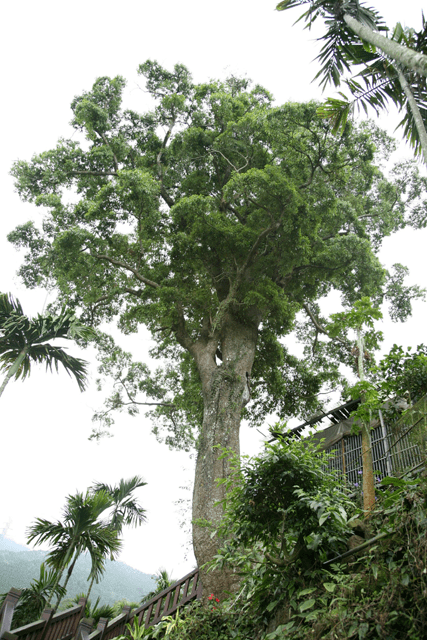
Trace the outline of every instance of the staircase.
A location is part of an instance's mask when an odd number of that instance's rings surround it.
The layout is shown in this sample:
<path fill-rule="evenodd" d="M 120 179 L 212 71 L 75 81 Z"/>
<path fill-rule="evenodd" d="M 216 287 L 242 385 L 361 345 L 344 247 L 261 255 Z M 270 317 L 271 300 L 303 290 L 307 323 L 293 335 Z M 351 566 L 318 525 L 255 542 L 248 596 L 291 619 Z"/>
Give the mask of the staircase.
<path fill-rule="evenodd" d="M 54 614 L 52 609 L 47 609 L 43 612 L 41 620 L 19 628 L 11 629 L 14 609 L 19 599 L 21 592 L 15 589 L 10 590 L 0 610 L 0 640 L 110 640 L 126 633 L 126 624 L 132 624 L 136 615 L 140 626 L 147 628 L 157 624 L 165 616 L 173 616 L 178 610 L 194 600 L 201 598 L 202 589 L 197 568 L 134 610 L 129 607 L 124 607 L 122 613 L 112 620 L 101 618 L 96 630 L 92 630 L 91 621 L 84 618 L 86 599 L 81 599 L 77 606 L 65 611 Z"/>

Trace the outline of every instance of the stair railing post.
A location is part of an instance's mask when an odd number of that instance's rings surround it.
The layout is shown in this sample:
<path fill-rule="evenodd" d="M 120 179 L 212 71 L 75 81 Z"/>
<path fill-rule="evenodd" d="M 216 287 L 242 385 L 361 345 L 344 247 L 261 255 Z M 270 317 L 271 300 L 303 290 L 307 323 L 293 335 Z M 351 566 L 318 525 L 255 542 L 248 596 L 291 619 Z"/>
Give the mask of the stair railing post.
<path fill-rule="evenodd" d="M 88 639 L 93 627 L 93 618 L 82 618 L 79 623 L 76 633 L 73 640 L 88 640 Z"/>
<path fill-rule="evenodd" d="M 11 588 L 6 597 L 0 611 L 0 638 L 2 638 L 5 632 L 10 632 L 14 610 L 21 595 L 21 591 L 14 588 Z"/>
<path fill-rule="evenodd" d="M 41 620 L 45 622 L 42 633 L 38 640 L 44 640 L 45 637 L 49 626 L 50 626 L 51 621 L 54 614 L 54 609 L 52 608 L 46 608 L 43 612 L 41 616 Z"/>

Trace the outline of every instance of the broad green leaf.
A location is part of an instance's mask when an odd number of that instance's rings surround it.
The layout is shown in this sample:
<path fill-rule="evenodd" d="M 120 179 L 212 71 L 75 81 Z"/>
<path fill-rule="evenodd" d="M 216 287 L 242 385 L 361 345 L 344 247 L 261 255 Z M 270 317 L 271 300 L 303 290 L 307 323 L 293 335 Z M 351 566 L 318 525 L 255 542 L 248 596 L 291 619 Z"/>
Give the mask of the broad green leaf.
<path fill-rule="evenodd" d="M 314 599 L 309 599 L 301 604 L 299 607 L 300 612 L 302 612 L 310 608 L 315 604 L 316 600 Z"/>

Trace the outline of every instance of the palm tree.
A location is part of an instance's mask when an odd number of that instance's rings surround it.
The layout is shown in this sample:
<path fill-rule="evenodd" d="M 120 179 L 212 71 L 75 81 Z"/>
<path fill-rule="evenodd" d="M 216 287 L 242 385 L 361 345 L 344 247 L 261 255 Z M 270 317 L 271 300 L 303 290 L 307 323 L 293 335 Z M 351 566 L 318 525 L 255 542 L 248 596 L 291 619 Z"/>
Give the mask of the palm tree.
<path fill-rule="evenodd" d="M 277 4 L 277 10 L 281 11 L 306 4 L 310 5 L 308 9 L 299 19 L 305 18 L 309 28 L 319 16 L 327 17 L 328 31 L 326 35 L 321 38 L 326 42 L 319 57 L 321 61 L 325 61 L 330 68 L 330 72 L 340 74 L 344 67 L 348 67 L 345 57 L 343 45 L 355 42 L 351 39 L 351 34 L 356 34 L 361 42 L 366 42 L 379 49 L 390 58 L 394 60 L 403 67 L 427 77 L 427 56 L 383 36 L 379 32 L 388 30 L 376 10 L 361 6 L 360 0 L 283 0 Z"/>
<path fill-rule="evenodd" d="M 121 479 L 117 487 L 102 483 L 95 483 L 92 488 L 93 493 L 105 492 L 111 499 L 113 509 L 110 516 L 110 523 L 120 534 L 124 525 L 131 526 L 138 526 L 146 522 L 146 512 L 133 496 L 132 494 L 136 489 L 146 485 L 140 476 L 135 476 L 127 480 Z"/>
<path fill-rule="evenodd" d="M 28 530 L 28 541 L 37 544 L 48 542 L 54 547 L 45 561 L 57 571 L 57 578 L 48 603 L 49 605 L 56 587 L 59 583 L 64 571 L 68 567 L 67 577 L 63 585 L 64 590 L 70 578 L 78 557 L 81 553 L 86 552 L 90 554 L 92 562 L 92 575 L 98 575 L 101 559 L 107 555 L 113 558 L 120 552 L 121 544 L 116 531 L 110 525 L 98 520 L 100 516 L 111 504 L 111 498 L 103 490 L 94 494 L 88 491 L 85 495 L 81 493 L 68 497 L 64 511 L 64 521 L 54 523 L 39 518 Z M 55 609 L 57 608 L 61 598 L 59 597 L 56 603 Z"/>
<path fill-rule="evenodd" d="M 366 101 L 377 109 L 385 106 L 384 97 L 391 98 L 399 108 L 406 107 L 407 114 L 400 124 L 405 126 L 405 135 L 418 152 L 422 150 L 427 165 L 427 135 L 425 129 L 425 105 L 427 66 L 427 26 L 423 18 L 422 31 L 404 30 L 399 23 L 394 30 L 391 38 L 384 37 L 379 32 L 388 30 L 378 12 L 374 9 L 361 6 L 360 0 L 282 0 L 276 7 L 280 11 L 310 3 L 309 7 L 300 19 L 304 18 L 309 28 L 319 16 L 324 17 L 327 25 L 327 33 L 320 39 L 326 41 L 318 57 L 323 66 L 315 78 L 324 75 L 321 84 L 325 85 L 331 81 L 338 87 L 344 71 L 349 70 L 351 64 L 365 64 L 367 69 L 362 74 L 367 85 L 367 90 L 364 95 L 362 89 L 354 79 L 347 83 L 351 91 L 356 93 L 358 100 Z M 333 117 L 337 125 L 343 125 L 352 105 L 346 100 L 329 99 L 320 113 L 327 117 Z"/>
<path fill-rule="evenodd" d="M 146 485 L 140 476 L 135 476 L 127 480 L 121 479 L 117 487 L 102 483 L 95 483 L 91 489 L 93 494 L 105 493 L 110 499 L 110 505 L 112 509 L 108 523 L 119 536 L 122 532 L 123 526 L 137 526 L 142 525 L 146 520 L 145 511 L 132 494 L 136 489 Z M 91 572 L 91 582 L 88 591 L 87 596 L 88 598 L 92 589 L 94 581 L 98 582 L 105 569 L 105 558 L 99 560 L 96 566 L 97 570 Z"/>
<path fill-rule="evenodd" d="M 80 599 L 86 599 L 84 617 L 93 620 L 93 627 L 96 628 L 100 618 L 113 618 L 116 616 L 114 605 L 110 605 L 106 604 L 100 605 L 100 596 L 93 605 L 85 593 L 79 593 L 72 598 L 68 598 L 62 601 L 60 609 L 61 611 L 65 611 L 66 609 L 71 608 L 78 604 Z M 121 612 L 121 608 L 119 612 Z"/>
<path fill-rule="evenodd" d="M 156 583 L 156 587 L 150 592 L 145 595 L 141 600 L 141 604 L 149 600 L 162 591 L 173 585 L 176 580 L 170 575 L 166 569 L 161 567 L 153 577 Z"/>
<path fill-rule="evenodd" d="M 86 387 L 86 362 L 67 354 L 63 348 L 52 346 L 48 341 L 59 338 L 70 339 L 81 338 L 88 339 L 94 335 L 94 331 L 84 325 L 69 311 L 63 309 L 58 316 L 47 314 L 39 314 L 34 318 L 29 318 L 24 315 L 20 302 L 14 299 L 11 294 L 0 294 L 0 369 L 7 372 L 0 389 L 0 397 L 12 377 L 25 379 L 30 373 L 32 362 L 43 363 L 52 371 L 53 365 L 58 372 L 58 365 L 62 364 L 68 374 L 74 376 L 82 392 Z"/>
<path fill-rule="evenodd" d="M 58 585 L 55 587 L 56 577 L 56 571 L 52 569 L 48 570 L 43 562 L 40 567 L 40 571 L 39 578 L 32 581 L 29 587 L 22 589 L 20 598 L 13 614 L 13 628 L 15 629 L 35 621 L 39 620 L 48 600 L 49 593 L 55 588 L 55 594 L 62 597 L 65 593 L 64 588 Z M 0 595 L 0 608 L 3 601 L 8 593 Z"/>

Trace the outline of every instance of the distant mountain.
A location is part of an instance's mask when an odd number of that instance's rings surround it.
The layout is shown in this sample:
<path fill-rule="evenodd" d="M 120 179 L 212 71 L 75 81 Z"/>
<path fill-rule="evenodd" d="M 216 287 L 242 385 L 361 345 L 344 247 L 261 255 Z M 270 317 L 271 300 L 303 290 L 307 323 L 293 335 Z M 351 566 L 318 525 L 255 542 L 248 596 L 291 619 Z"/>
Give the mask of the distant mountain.
<path fill-rule="evenodd" d="M 130 601 L 139 602 L 144 595 L 153 590 L 155 583 L 151 576 L 132 568 L 122 562 L 107 560 L 105 573 L 99 584 L 94 584 L 90 598 L 94 602 L 99 595 L 101 603 L 110 604 L 125 598 Z M 2 536 L 0 540 L 0 593 L 5 593 L 13 587 L 18 588 L 28 587 L 33 579 L 38 578 L 40 565 L 45 559 L 47 552 L 41 551 L 36 551 L 7 539 Z M 67 597 L 71 597 L 88 589 L 88 577 L 91 566 L 90 557 L 82 556 L 77 561 L 71 578 L 67 586 Z"/>
<path fill-rule="evenodd" d="M 3 535 L 0 534 L 0 551 L 10 551 L 14 552 L 25 551 L 27 550 L 30 551 L 29 547 L 14 542 L 14 541 L 10 540 Z"/>

